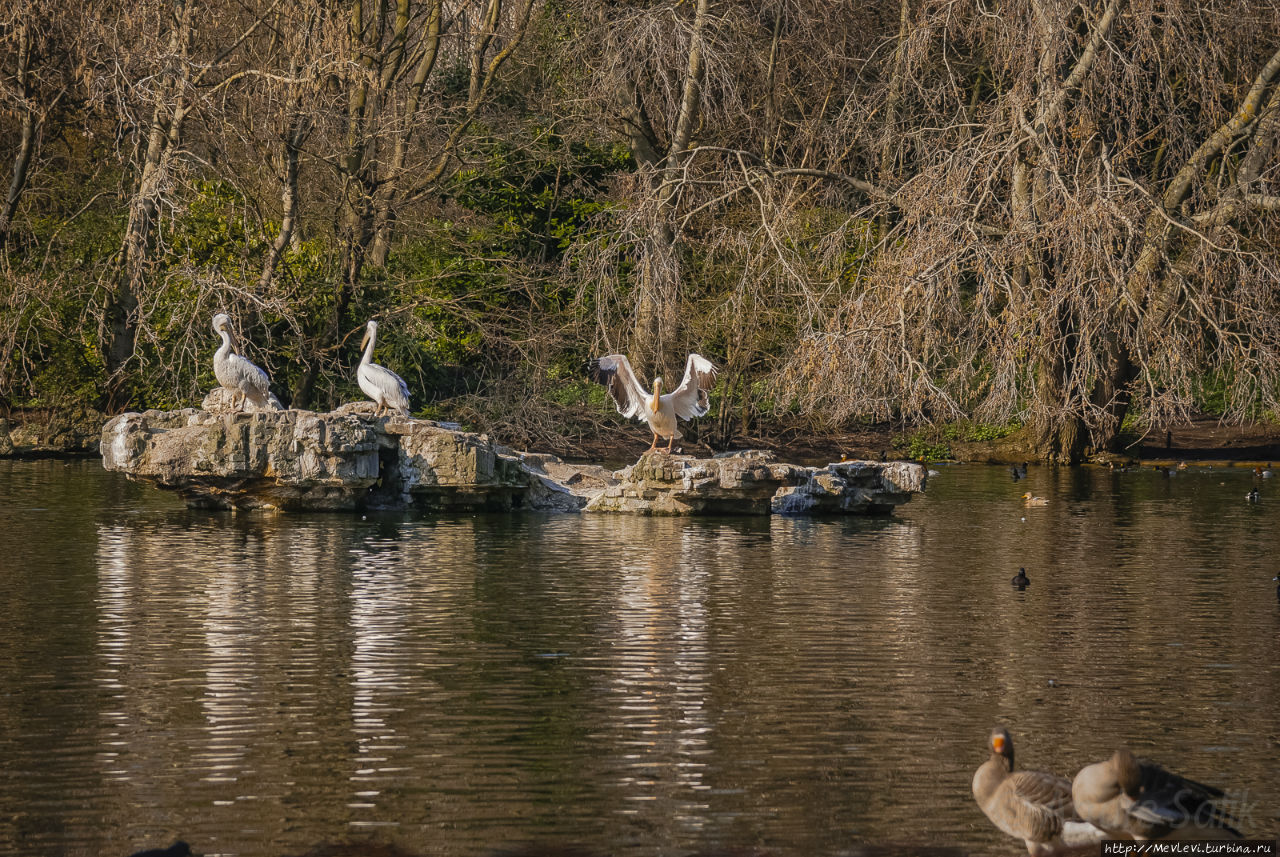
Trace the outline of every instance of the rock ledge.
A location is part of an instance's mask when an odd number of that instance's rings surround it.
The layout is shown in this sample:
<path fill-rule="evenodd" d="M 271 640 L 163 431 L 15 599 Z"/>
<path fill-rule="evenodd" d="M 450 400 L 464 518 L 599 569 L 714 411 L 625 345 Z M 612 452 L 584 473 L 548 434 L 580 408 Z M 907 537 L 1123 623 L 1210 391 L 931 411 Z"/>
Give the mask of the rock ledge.
<path fill-rule="evenodd" d="M 461 431 L 451 424 L 373 415 L 371 404 L 357 403 L 323 414 L 297 410 L 268 410 L 246 413 L 190 409 L 124 414 L 105 423 L 100 446 L 105 468 L 180 495 L 189 506 L 220 509 L 275 509 L 288 511 L 410 509 L 457 511 L 522 509 L 669 515 L 755 514 L 883 514 L 924 488 L 926 476 L 922 466 L 904 462 L 843 462 L 818 469 L 776 462 L 770 453 L 755 451 L 722 454 L 712 458 L 646 453 L 637 463 L 615 473 L 598 466 L 569 464 L 551 455 L 515 452 L 484 435 Z"/>

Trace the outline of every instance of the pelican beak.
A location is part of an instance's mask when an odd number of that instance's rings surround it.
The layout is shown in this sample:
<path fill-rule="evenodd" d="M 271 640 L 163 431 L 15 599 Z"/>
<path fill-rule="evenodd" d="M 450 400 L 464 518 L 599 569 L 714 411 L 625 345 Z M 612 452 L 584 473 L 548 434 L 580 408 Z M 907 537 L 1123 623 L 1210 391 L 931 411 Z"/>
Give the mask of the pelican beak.
<path fill-rule="evenodd" d="M 997 753 L 1003 753 L 1005 745 L 1005 741 L 1004 737 L 1000 735 L 997 735 L 992 737 L 992 748 Z"/>
<path fill-rule="evenodd" d="M 657 412 L 660 408 L 660 397 L 661 379 L 659 378 L 654 381 L 652 409 L 653 411 Z"/>
<path fill-rule="evenodd" d="M 369 336 L 367 328 L 366 331 L 362 338 L 360 346 L 360 350 L 363 351 L 368 342 Z"/>

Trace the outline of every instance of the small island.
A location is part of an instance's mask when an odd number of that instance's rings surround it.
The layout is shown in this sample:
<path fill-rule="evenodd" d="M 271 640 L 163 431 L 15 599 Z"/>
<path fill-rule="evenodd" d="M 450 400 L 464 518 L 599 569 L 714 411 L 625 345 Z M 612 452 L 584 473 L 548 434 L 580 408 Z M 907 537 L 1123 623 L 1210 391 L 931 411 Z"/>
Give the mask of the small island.
<path fill-rule="evenodd" d="M 770 452 L 755 450 L 723 453 L 707 458 L 657 451 L 646 453 L 633 465 L 614 472 L 597 465 L 568 463 L 553 455 L 517 451 L 452 424 L 375 413 L 373 402 L 351 403 L 327 413 L 269 408 L 234 411 L 221 390 L 214 390 L 200 408 L 122 414 L 105 423 L 101 444 L 104 466 L 135 481 L 176 492 L 190 507 L 229 510 L 330 511 L 480 511 L 521 509 L 556 512 L 593 512 L 650 515 L 885 514 L 925 488 L 925 467 L 911 462 L 844 461 L 816 468 L 778 462 Z"/>

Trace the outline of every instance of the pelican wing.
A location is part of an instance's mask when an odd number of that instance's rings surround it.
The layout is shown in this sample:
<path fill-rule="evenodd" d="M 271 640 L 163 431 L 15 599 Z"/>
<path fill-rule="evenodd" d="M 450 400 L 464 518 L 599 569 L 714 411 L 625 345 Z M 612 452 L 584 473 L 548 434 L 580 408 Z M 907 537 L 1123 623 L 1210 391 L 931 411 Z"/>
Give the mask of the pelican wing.
<path fill-rule="evenodd" d="M 601 357 L 591 361 L 588 368 L 592 379 L 606 387 L 616 406 L 619 413 L 626 418 L 641 418 L 644 414 L 644 403 L 648 395 L 637 379 L 626 356 L 618 354 Z"/>
<path fill-rule="evenodd" d="M 385 406 L 407 414 L 409 409 L 409 393 L 407 385 L 396 373 L 378 364 L 362 361 L 357 368 L 357 381 L 361 390 L 381 408 Z"/>
<path fill-rule="evenodd" d="M 409 411 L 409 392 L 406 382 L 394 372 L 380 365 L 370 363 L 365 366 L 363 371 L 368 380 L 380 391 L 386 403 L 392 407 L 402 411 Z"/>
<path fill-rule="evenodd" d="M 236 380 L 236 384 L 254 404 L 263 407 L 267 406 L 269 393 L 269 379 L 264 370 L 254 364 L 246 358 L 234 353 L 229 356 L 229 367 Z"/>
<path fill-rule="evenodd" d="M 709 392 L 714 385 L 717 372 L 716 367 L 705 358 L 692 352 L 687 359 L 686 368 L 682 382 L 669 396 L 678 417 L 688 419 L 704 416 L 709 410 Z"/>

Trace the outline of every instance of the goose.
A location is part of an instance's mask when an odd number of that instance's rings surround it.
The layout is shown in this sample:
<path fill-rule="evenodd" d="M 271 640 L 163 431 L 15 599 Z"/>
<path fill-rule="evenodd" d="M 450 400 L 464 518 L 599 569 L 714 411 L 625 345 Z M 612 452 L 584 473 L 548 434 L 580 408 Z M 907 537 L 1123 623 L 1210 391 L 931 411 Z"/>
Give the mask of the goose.
<path fill-rule="evenodd" d="M 973 795 L 983 813 L 1004 833 L 1024 841 L 1031 855 L 1050 853 L 1060 847 L 1100 841 L 1103 837 L 1102 831 L 1082 821 L 1073 808 L 1070 780 L 1047 772 L 1014 770 L 1014 752 L 1012 740 L 1006 728 L 996 727 L 991 733 L 989 740 L 990 758 L 976 770 L 972 783 Z"/>
<path fill-rule="evenodd" d="M 1026 492 L 1021 496 L 1027 506 L 1044 506 L 1049 504 L 1048 499 L 1034 496 L 1029 492 Z"/>
<path fill-rule="evenodd" d="M 409 392 L 406 383 L 398 375 L 382 366 L 371 362 L 377 336 L 378 322 L 374 320 L 369 320 L 361 344 L 363 354 L 357 369 L 357 381 L 362 391 L 377 404 L 377 415 L 383 415 L 388 408 L 407 415 L 409 408 Z"/>
<path fill-rule="evenodd" d="M 675 439 L 682 436 L 678 426 L 678 419 L 687 420 L 705 415 L 709 408 L 709 392 L 714 385 L 717 369 L 709 360 L 692 352 L 687 358 L 684 376 L 680 385 L 670 393 L 662 394 L 662 378 L 654 378 L 652 395 L 640 384 L 626 356 L 619 354 L 607 355 L 591 361 L 588 367 L 592 379 L 607 388 L 618 410 L 624 417 L 641 419 L 647 422 L 654 437 L 648 452 L 655 450 L 661 436 L 669 439 L 666 451 L 670 453 Z"/>
<path fill-rule="evenodd" d="M 1018 574 L 1013 577 L 1011 581 L 1011 585 L 1019 589 L 1024 589 L 1029 585 L 1030 581 L 1025 572 L 1025 568 L 1021 567 L 1020 566 Z"/>
<path fill-rule="evenodd" d="M 214 372 L 220 385 L 231 393 L 233 408 L 243 408 L 246 399 L 260 409 L 270 409 L 269 378 L 263 370 L 236 352 L 236 343 L 229 316 L 219 312 L 212 318 L 213 330 L 221 336 L 222 343 L 214 356 Z"/>
<path fill-rule="evenodd" d="M 1076 809 L 1083 818 L 1113 837 L 1130 837 L 1141 840 L 1188 836 L 1195 838 L 1241 838 L 1240 832 L 1231 826 L 1232 817 L 1213 802 L 1225 795 L 1220 789 L 1190 780 L 1168 771 L 1154 762 L 1139 759 L 1125 747 L 1114 752 L 1110 759 L 1083 767 L 1075 776 L 1071 791 Z"/>

